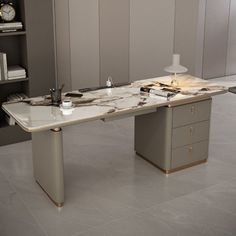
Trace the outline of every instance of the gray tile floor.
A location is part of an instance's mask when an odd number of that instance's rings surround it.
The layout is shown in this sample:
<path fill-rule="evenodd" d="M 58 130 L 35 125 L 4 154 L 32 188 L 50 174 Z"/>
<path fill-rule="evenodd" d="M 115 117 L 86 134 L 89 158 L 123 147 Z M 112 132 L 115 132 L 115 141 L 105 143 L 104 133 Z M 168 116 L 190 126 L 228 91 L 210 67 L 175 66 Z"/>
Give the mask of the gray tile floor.
<path fill-rule="evenodd" d="M 66 203 L 64 208 L 58 209 L 51 203 L 32 178 L 31 141 L 8 146 L 0 147 L 0 236 L 127 236 L 174 236 L 178 235 L 183 236 L 229 236 L 236 235 L 236 121 L 236 95 L 226 94 L 214 98 L 213 103 L 211 131 L 210 154 L 208 163 L 185 170 L 168 176 L 163 175 L 159 170 L 135 155 L 133 149 L 134 135 L 133 118 L 108 123 L 96 122 L 76 126 L 68 127 L 64 130 L 64 145 L 66 189 Z M 236 81 L 236 77 L 231 79 Z"/>

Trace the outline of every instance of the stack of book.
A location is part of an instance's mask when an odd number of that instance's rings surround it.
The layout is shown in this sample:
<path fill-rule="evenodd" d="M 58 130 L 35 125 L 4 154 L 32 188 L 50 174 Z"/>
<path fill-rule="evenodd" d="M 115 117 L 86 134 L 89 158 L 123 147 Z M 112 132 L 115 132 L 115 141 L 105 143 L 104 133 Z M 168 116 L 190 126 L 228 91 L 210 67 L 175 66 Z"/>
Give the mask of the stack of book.
<path fill-rule="evenodd" d="M 12 22 L 10 23 L 0 23 L 0 31 L 3 32 L 13 32 L 18 30 L 22 30 L 23 26 L 22 22 Z"/>
<path fill-rule="evenodd" d="M 8 69 L 8 80 L 19 79 L 26 78 L 26 70 L 20 66 L 9 66 Z"/>
<path fill-rule="evenodd" d="M 0 81 L 7 80 L 21 79 L 26 78 L 26 71 L 23 67 L 19 66 L 8 66 L 7 63 L 7 57 L 6 53 L 4 53 L 0 52 Z"/>

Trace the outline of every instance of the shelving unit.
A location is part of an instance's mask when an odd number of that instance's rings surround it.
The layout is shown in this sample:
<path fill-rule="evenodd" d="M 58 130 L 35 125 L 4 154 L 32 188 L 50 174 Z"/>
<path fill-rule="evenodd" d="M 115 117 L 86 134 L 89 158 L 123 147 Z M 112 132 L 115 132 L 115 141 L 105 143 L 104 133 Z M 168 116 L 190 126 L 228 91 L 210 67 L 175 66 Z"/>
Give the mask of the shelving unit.
<path fill-rule="evenodd" d="M 55 81 L 54 47 L 53 32 L 54 30 L 52 8 L 53 7 L 52 0 L 46 1 L 43 5 L 40 1 L 28 0 L 13 0 L 13 3 L 16 9 L 16 21 L 21 21 L 23 24 L 23 28 L 21 31 L 9 32 L 0 32 L 0 52 L 3 52 L 7 54 L 7 62 L 8 66 L 19 65 L 26 69 L 27 78 L 12 80 L 0 80 L 0 108 L 2 103 L 6 101 L 8 96 L 15 93 L 23 93 L 30 97 L 48 94 L 50 88 L 54 87 Z M 13 126 L 9 126 L 5 118 L 6 115 L 2 109 L 0 109 L 0 145 L 10 144 L 30 139 L 31 135 L 25 132 L 17 125 Z"/>

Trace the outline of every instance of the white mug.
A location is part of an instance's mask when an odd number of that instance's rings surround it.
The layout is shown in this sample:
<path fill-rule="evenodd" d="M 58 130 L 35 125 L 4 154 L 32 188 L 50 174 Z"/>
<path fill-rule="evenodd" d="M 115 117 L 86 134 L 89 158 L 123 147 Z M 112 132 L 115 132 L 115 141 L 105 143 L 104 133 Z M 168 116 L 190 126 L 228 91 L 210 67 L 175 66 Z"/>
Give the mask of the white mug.
<path fill-rule="evenodd" d="M 68 99 L 64 100 L 63 99 L 62 106 L 64 108 L 71 108 L 72 106 L 72 101 Z"/>

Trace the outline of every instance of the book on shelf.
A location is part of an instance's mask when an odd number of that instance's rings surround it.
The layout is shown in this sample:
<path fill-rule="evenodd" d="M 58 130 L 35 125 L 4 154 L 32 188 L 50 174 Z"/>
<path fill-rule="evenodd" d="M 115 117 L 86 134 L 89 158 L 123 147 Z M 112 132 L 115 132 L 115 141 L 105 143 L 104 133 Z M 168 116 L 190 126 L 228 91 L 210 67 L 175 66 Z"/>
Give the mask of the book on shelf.
<path fill-rule="evenodd" d="M 9 77 L 8 80 L 22 79 L 26 79 L 26 75 L 21 75 L 23 76 L 19 76 Z"/>
<path fill-rule="evenodd" d="M 10 102 L 16 101 L 20 101 L 29 97 L 23 93 L 14 93 L 16 94 L 12 94 L 7 97 L 7 101 Z"/>
<path fill-rule="evenodd" d="M 5 32 L 10 32 L 14 31 L 21 30 L 23 29 L 23 25 L 22 22 L 12 22 L 8 23 L 0 23 L 0 31 Z"/>
<path fill-rule="evenodd" d="M 21 79 L 26 78 L 26 71 L 23 67 L 19 66 L 9 66 L 8 69 L 8 80 Z"/>
<path fill-rule="evenodd" d="M 0 64 L 1 76 L 1 80 L 7 80 L 8 76 L 7 61 L 7 57 L 6 53 L 0 52 Z"/>

